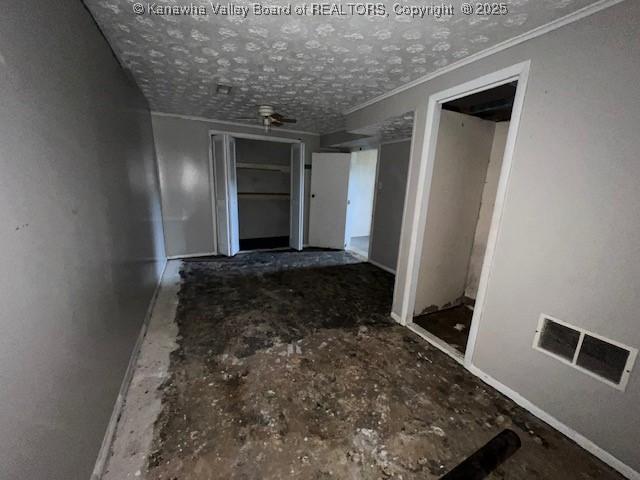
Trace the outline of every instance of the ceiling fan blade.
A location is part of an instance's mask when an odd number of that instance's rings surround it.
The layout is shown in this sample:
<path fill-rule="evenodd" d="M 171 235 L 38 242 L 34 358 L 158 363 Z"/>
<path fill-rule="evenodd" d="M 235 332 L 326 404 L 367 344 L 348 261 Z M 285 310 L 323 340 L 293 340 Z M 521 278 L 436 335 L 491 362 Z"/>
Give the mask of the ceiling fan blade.
<path fill-rule="evenodd" d="M 284 125 L 284 123 L 278 120 L 272 118 L 271 123 L 272 126 L 274 126 L 278 127 Z"/>
<path fill-rule="evenodd" d="M 250 120 L 255 121 L 258 119 L 254 116 L 250 117 L 236 117 L 235 120 L 239 120 L 248 121 Z"/>
<path fill-rule="evenodd" d="M 297 121 L 296 119 L 292 119 L 286 118 L 280 114 L 276 113 L 275 113 L 271 115 L 272 120 L 279 121 L 277 122 L 284 123 L 296 123 Z"/>

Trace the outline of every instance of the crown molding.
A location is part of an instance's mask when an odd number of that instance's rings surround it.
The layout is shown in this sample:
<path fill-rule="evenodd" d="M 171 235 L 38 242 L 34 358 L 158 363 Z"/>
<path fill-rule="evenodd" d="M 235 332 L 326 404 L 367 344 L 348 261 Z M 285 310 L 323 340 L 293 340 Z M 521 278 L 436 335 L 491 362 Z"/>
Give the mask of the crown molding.
<path fill-rule="evenodd" d="M 265 131 L 262 126 L 248 124 L 244 123 L 225 120 L 221 120 L 197 116 L 179 114 L 155 111 L 151 110 L 150 113 L 155 116 L 178 118 L 188 120 L 200 121 L 225 125 L 257 129 L 261 131 Z M 320 136 L 320 134 L 316 132 L 305 131 L 275 127 L 271 132 L 276 133 L 280 132 L 287 133 Z"/>
<path fill-rule="evenodd" d="M 435 71 L 362 103 L 343 111 L 343 115 L 348 115 L 376 103 L 421 84 L 441 76 L 452 71 L 496 53 L 545 34 L 622 2 L 626 0 L 600 0 L 592 4 L 584 7 L 564 16 L 533 29 L 529 31 L 480 51 Z"/>

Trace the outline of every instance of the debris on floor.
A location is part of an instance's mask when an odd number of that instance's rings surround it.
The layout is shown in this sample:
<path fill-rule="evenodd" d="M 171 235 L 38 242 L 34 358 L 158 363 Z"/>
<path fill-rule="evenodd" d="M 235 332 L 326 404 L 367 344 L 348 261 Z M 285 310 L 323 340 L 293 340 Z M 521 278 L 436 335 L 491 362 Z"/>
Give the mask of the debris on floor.
<path fill-rule="evenodd" d="M 414 334 L 389 320 L 394 277 L 343 252 L 308 251 L 276 253 L 252 253 L 234 257 L 185 261 L 176 320 L 179 328 L 178 349 L 171 354 L 170 379 L 162 386 L 163 410 L 155 425 L 154 442 L 143 478 L 156 480 L 265 479 L 437 479 L 506 427 L 515 430 L 522 439 L 522 448 L 495 472 L 493 478 L 620 479 L 619 475 L 553 429 L 525 412 Z"/>
<path fill-rule="evenodd" d="M 465 305 L 459 305 L 453 307 L 424 314 L 415 317 L 413 321 L 418 325 L 432 334 L 450 345 L 461 353 L 465 352 L 467 342 L 473 314 L 473 311 Z"/>

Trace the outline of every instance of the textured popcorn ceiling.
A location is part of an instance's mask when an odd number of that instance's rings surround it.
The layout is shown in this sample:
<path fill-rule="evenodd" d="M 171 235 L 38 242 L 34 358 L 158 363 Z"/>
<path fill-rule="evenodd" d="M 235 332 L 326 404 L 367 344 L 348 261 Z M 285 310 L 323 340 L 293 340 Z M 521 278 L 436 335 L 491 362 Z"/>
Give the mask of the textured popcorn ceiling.
<path fill-rule="evenodd" d="M 280 113 L 300 120 L 293 128 L 323 133 L 338 130 L 343 126 L 342 111 L 441 68 L 456 61 L 582 8 L 596 0 L 508 0 L 509 15 L 503 16 L 466 16 L 460 13 L 460 0 L 454 0 L 455 15 L 449 17 L 414 19 L 392 13 L 392 4 L 425 5 L 431 2 L 386 1 L 389 17 L 356 16 L 256 16 L 251 13 L 247 17 L 214 15 L 210 3 L 194 0 L 193 4 L 206 6 L 208 16 L 167 16 L 133 13 L 133 0 L 84 0 L 123 64 L 131 70 L 153 110 L 227 120 L 254 115 L 258 104 L 273 104 Z M 230 96 L 215 95 L 215 86 L 218 82 L 233 85 L 233 92 Z M 191 5 L 188 0 L 158 0 L 157 5 Z M 250 6 L 254 3 L 242 0 L 233 4 Z M 261 4 L 288 4 L 280 0 Z"/>

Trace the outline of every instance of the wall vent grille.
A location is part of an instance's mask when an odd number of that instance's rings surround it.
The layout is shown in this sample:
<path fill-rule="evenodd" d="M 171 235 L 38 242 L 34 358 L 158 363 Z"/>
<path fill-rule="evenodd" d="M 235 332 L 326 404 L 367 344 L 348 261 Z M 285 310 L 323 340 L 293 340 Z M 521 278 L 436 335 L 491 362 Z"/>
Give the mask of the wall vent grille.
<path fill-rule="evenodd" d="M 543 313 L 540 318 L 534 339 L 533 348 L 553 357 L 618 389 L 624 391 L 637 356 L 638 350 L 559 320 Z"/>

